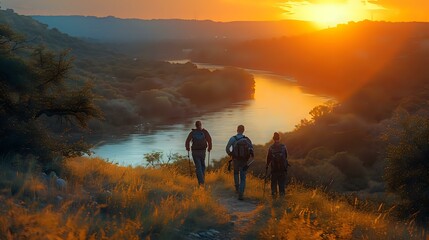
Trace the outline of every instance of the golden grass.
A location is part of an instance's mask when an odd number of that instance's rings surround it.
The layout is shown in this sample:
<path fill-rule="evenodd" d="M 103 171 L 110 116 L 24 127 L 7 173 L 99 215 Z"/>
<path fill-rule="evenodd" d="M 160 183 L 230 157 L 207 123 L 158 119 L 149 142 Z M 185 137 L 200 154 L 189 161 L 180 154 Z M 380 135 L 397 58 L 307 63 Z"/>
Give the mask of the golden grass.
<path fill-rule="evenodd" d="M 195 175 L 191 178 L 170 167 L 155 168 L 125 167 L 116 165 L 97 158 L 74 158 L 66 160 L 61 176 L 68 181 L 68 191 L 60 191 L 44 183 L 36 173 L 16 173 L 4 171 L 0 176 L 0 239 L 170 239 L 185 238 L 190 233 L 213 228 L 223 231 L 229 231 L 228 223 L 230 219 L 225 207 L 218 204 L 216 193 L 218 189 L 234 192 L 233 176 L 222 169 L 206 173 L 206 188 L 198 187 Z M 264 181 L 248 174 L 245 198 L 259 201 L 261 210 L 259 215 L 255 217 L 255 224 L 249 236 L 257 236 L 261 239 L 423 239 L 413 222 L 399 222 L 391 219 L 390 210 L 380 206 L 378 210 L 373 212 L 365 212 L 357 209 L 357 205 L 351 205 L 340 198 L 332 198 L 319 189 L 309 189 L 295 183 L 288 186 L 286 199 L 272 200 L 269 195 L 269 183 L 266 183 L 264 195 Z"/>
<path fill-rule="evenodd" d="M 0 239 L 136 239 L 156 237 L 167 238 L 179 237 L 186 232 L 195 231 L 211 226 L 221 226 L 227 222 L 228 218 L 223 207 L 219 206 L 206 189 L 197 187 L 193 179 L 162 169 L 121 167 L 96 158 L 73 158 L 66 161 L 63 174 L 68 183 L 67 193 L 47 186 L 42 192 L 34 188 L 31 179 L 37 179 L 36 174 L 27 173 L 26 180 L 22 182 L 20 192 L 30 194 L 5 194 L 0 200 L 2 214 L 0 218 Z M 41 181 L 35 181 L 38 186 Z"/>
<path fill-rule="evenodd" d="M 295 183 L 288 186 L 286 198 L 282 199 L 276 199 L 264 198 L 265 215 L 260 217 L 258 225 L 264 225 L 259 227 L 260 230 L 259 235 L 262 239 L 370 239 L 424 239 L 422 230 L 413 225 L 408 222 L 402 222 L 394 221 L 391 217 L 391 209 L 383 209 L 381 205 L 377 212 L 367 212 L 356 209 L 357 207 L 349 204 L 341 198 L 333 199 L 320 189 L 309 189 Z M 255 189 L 261 185 L 256 185 Z"/>

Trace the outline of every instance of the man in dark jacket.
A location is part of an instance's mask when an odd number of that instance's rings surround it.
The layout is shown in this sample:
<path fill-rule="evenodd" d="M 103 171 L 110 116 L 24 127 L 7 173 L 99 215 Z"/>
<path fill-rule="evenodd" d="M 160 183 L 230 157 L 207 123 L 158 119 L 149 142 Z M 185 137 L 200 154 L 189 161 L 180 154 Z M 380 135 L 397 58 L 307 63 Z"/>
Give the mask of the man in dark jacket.
<path fill-rule="evenodd" d="M 210 135 L 207 130 L 202 128 L 202 124 L 201 121 L 195 121 L 195 127 L 197 128 L 191 130 L 185 142 L 185 146 L 189 156 L 189 151 L 192 150 L 192 156 L 195 166 L 196 174 L 198 181 L 199 185 L 204 185 L 205 179 L 205 171 L 206 167 L 205 162 L 206 149 L 210 152 L 212 148 L 212 140 Z M 192 140 L 192 147 L 190 147 L 190 143 Z"/>
<path fill-rule="evenodd" d="M 280 137 L 279 133 L 275 132 L 273 136 L 274 143 L 270 147 L 268 151 L 267 158 L 266 170 L 268 170 L 268 166 L 271 166 L 271 189 L 272 197 L 275 198 L 279 190 L 280 196 L 285 196 L 286 178 L 288 164 L 287 159 L 288 156 L 286 146 L 280 142 Z M 278 191 L 277 189 L 278 186 Z"/>

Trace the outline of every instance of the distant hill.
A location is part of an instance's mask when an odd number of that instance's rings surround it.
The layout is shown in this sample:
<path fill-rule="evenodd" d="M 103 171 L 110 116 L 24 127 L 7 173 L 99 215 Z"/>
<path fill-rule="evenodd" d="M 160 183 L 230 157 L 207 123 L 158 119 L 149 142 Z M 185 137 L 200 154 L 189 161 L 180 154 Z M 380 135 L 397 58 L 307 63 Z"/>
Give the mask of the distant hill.
<path fill-rule="evenodd" d="M 56 28 L 61 31 L 75 37 L 86 38 L 110 42 L 135 41 L 174 40 L 196 40 L 225 39 L 242 40 L 268 38 L 297 35 L 314 31 L 317 29 L 312 23 L 308 22 L 291 20 L 275 21 L 248 21 L 226 22 L 216 22 L 208 20 L 177 20 L 179 19 L 161 20 L 123 19 L 112 17 L 72 16 L 31 16 L 35 19 L 46 24 L 51 28 Z"/>
<path fill-rule="evenodd" d="M 54 51 L 60 51 L 68 49 L 71 50 L 72 55 L 84 58 L 88 57 L 95 58 L 99 57 L 104 58 L 115 55 L 117 55 L 98 44 L 93 44 L 71 36 L 66 33 L 61 32 L 55 28 L 50 28 L 45 24 L 39 22 L 30 17 L 17 14 L 13 10 L 10 9 L 6 10 L 0 10 L 0 24 L 7 24 L 16 32 L 25 36 L 27 43 L 25 44 L 34 45 L 42 45 Z"/>
<path fill-rule="evenodd" d="M 420 72 L 412 68 L 421 67 L 424 72 L 429 50 L 429 23 L 409 22 L 402 23 L 362 21 L 339 25 L 334 28 L 326 29 L 298 36 L 246 41 L 230 45 L 227 52 L 213 52 L 210 46 L 194 50 L 190 59 L 196 62 L 204 62 L 271 71 L 292 76 L 301 84 L 320 93 L 338 97 L 343 99 L 349 96 L 368 82 L 379 79 L 381 75 L 402 70 L 397 77 L 413 76 Z M 412 79 L 421 79 L 422 75 Z"/>

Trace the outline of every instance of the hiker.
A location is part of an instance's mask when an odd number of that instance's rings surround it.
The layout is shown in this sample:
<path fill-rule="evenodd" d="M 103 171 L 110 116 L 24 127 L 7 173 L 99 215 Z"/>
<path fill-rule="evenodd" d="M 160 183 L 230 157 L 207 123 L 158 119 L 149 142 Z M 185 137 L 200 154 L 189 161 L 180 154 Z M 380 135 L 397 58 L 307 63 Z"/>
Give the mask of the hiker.
<path fill-rule="evenodd" d="M 248 160 L 254 157 L 253 146 L 251 140 L 243 134 L 245 129 L 243 125 L 239 125 L 237 128 L 237 134 L 231 137 L 228 142 L 226 146 L 226 153 L 232 157 L 234 176 L 235 191 L 239 194 L 238 200 L 243 200 L 243 196 L 245 188 L 246 176 L 248 165 Z"/>
<path fill-rule="evenodd" d="M 205 179 L 205 162 L 206 148 L 209 153 L 212 148 L 212 140 L 210 135 L 207 130 L 202 128 L 202 124 L 201 121 L 195 121 L 195 127 L 197 128 L 191 130 L 185 142 L 185 147 L 188 152 L 189 157 L 189 151 L 192 150 L 192 156 L 195 166 L 196 175 L 200 186 L 204 185 Z M 192 140 L 192 147 L 190 147 L 190 143 Z"/>
<path fill-rule="evenodd" d="M 287 158 L 288 156 L 286 146 L 280 142 L 280 136 L 278 132 L 274 132 L 273 137 L 274 142 L 269 148 L 267 156 L 266 171 L 267 172 L 269 166 L 271 166 L 271 192 L 273 198 L 277 197 L 277 192 L 279 192 L 281 196 L 285 196 L 286 178 L 288 163 Z M 278 186 L 278 191 L 277 189 Z"/>

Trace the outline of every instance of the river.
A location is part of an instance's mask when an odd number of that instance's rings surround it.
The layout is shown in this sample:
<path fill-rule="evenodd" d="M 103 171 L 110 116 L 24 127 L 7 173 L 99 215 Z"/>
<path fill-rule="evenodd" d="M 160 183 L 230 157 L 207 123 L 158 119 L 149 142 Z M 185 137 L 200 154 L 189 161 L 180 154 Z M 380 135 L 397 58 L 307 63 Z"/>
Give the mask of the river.
<path fill-rule="evenodd" d="M 213 149 L 210 154 L 211 159 L 219 159 L 226 155 L 225 146 L 229 138 L 236 133 L 236 128 L 240 123 L 245 126 L 245 134 L 256 144 L 265 144 L 270 140 L 274 131 L 284 132 L 293 130 L 295 126 L 301 119 L 309 117 L 309 112 L 313 107 L 325 103 L 328 98 L 307 93 L 290 78 L 261 71 L 247 70 L 254 75 L 255 83 L 255 90 L 254 99 L 237 103 L 220 111 L 207 113 L 192 120 L 179 124 L 151 127 L 143 132 L 121 136 L 114 136 L 110 139 L 107 139 L 93 149 L 94 155 L 122 165 L 144 165 L 144 154 L 156 151 L 163 152 L 165 160 L 169 154 L 177 153 L 183 155 L 187 154 L 183 144 L 196 120 L 201 120 L 203 125 L 211 134 L 213 141 Z M 197 64 L 198 68 L 217 69 L 222 67 L 206 64 Z M 180 60 L 174 63 L 181 63 Z"/>

